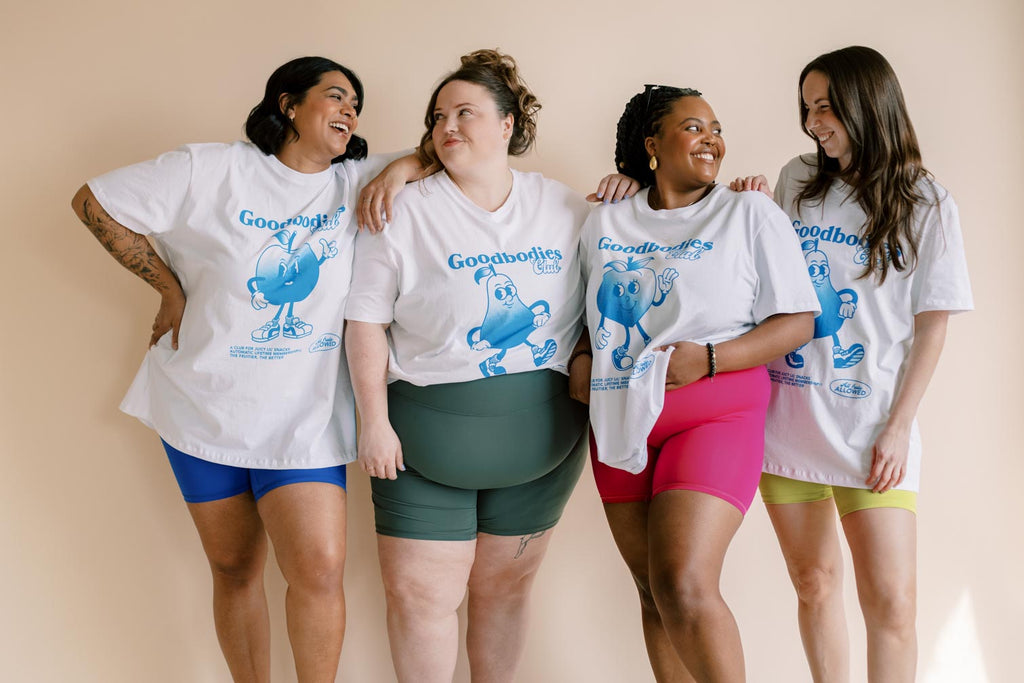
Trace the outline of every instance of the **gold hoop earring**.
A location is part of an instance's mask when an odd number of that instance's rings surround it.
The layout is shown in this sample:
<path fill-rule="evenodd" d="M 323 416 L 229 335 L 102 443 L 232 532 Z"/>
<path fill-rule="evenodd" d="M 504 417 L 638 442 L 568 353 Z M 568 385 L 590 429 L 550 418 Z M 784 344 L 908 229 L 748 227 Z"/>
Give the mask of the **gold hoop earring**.
<path fill-rule="evenodd" d="M 657 170 L 658 166 L 658 162 L 656 156 L 651 155 L 649 162 L 649 167 L 651 171 Z"/>

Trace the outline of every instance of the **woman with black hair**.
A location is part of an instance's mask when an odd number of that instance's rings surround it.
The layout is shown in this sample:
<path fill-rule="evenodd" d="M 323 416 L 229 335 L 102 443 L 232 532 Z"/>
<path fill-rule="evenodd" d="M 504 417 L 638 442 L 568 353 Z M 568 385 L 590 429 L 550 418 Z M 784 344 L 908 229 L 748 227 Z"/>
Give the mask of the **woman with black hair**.
<path fill-rule="evenodd" d="M 363 103 L 363 86 L 352 70 L 322 57 L 303 57 L 284 64 L 271 75 L 262 101 L 251 112 L 244 128 L 251 142 L 188 145 L 149 161 L 122 168 L 89 181 L 72 200 L 77 215 L 116 259 L 162 295 L 147 354 L 121 408 L 158 432 L 197 529 L 212 571 L 214 615 L 218 638 L 234 680 L 269 681 L 269 619 L 262 581 L 269 535 L 288 588 L 286 605 L 289 634 L 299 681 L 334 681 L 344 634 L 345 464 L 356 458 L 354 403 L 341 341 L 344 305 L 351 279 L 357 187 L 380 171 L 387 159 L 366 159 L 367 143 L 354 135 Z"/>
<path fill-rule="evenodd" d="M 718 589 L 725 554 L 754 496 L 760 474 L 769 383 L 764 365 L 809 339 L 817 299 L 801 272 L 800 248 L 784 214 L 764 197 L 734 192 L 715 183 L 725 148 L 721 127 L 711 107 L 696 90 L 649 85 L 629 101 L 618 123 L 615 158 L 617 169 L 645 187 L 631 201 L 597 207 L 588 218 L 581 237 L 581 263 L 587 286 L 587 318 L 594 355 L 576 357 L 570 375 L 590 378 L 589 397 L 593 438 L 591 456 L 596 480 L 614 539 L 639 589 L 645 642 L 657 681 L 741 681 L 745 674 L 738 628 Z"/>

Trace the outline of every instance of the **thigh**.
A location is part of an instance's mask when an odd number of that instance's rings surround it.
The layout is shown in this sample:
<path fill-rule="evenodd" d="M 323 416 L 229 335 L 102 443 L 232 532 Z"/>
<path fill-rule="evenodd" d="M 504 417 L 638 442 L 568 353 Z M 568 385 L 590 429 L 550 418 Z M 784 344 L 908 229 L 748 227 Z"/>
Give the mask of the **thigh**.
<path fill-rule="evenodd" d="M 577 441 L 568 454 L 555 469 L 537 479 L 516 486 L 478 491 L 477 523 L 479 532 L 497 536 L 519 536 L 539 533 L 555 526 L 559 520 L 584 467 L 588 443 L 588 433 L 584 429 L 578 436 Z"/>
<path fill-rule="evenodd" d="M 853 512 L 842 517 L 841 521 L 850 549 L 859 591 L 863 594 L 865 590 L 876 596 L 882 594 L 899 594 L 913 597 L 916 589 L 916 563 L 917 547 L 916 514 L 901 508 L 872 508 Z"/>
<path fill-rule="evenodd" d="M 477 533 L 477 491 L 449 486 L 430 480 L 407 463 L 405 471 L 398 472 L 395 480 L 371 478 L 372 497 L 375 515 L 376 531 L 380 536 L 431 541 L 468 541 L 474 539 Z"/>
<path fill-rule="evenodd" d="M 500 536 L 482 533 L 478 536 L 473 564 L 469 581 L 472 588 L 492 592 L 533 575 L 539 567 L 547 551 L 552 534 L 552 529 L 518 536 Z"/>
<path fill-rule="evenodd" d="M 261 518 L 252 495 L 249 491 L 231 497 L 200 503 L 188 503 L 187 507 L 197 530 L 205 553 L 212 567 L 216 570 L 226 572 L 246 572 L 248 568 L 261 568 L 266 552 L 266 536 Z"/>
<path fill-rule="evenodd" d="M 425 540 L 378 535 L 378 552 L 384 585 L 390 600 L 399 595 L 406 606 L 434 606 L 444 613 L 454 610 L 462 602 L 475 556 L 476 541 Z"/>
<path fill-rule="evenodd" d="M 650 505 L 648 516 L 648 533 L 651 572 L 671 573 L 682 572 L 682 576 L 696 577 L 715 582 L 720 575 L 726 551 L 743 519 L 742 513 L 733 505 L 715 496 L 693 490 L 669 490 L 655 496 Z"/>
<path fill-rule="evenodd" d="M 646 501 L 605 504 L 604 510 L 614 541 L 622 557 L 638 585 L 645 590 L 649 590 L 649 571 L 648 520 L 650 503 Z"/>
<path fill-rule="evenodd" d="M 215 463 L 197 458 L 181 451 L 160 439 L 182 494 L 187 503 L 204 503 L 233 497 L 251 490 L 251 483 L 248 469 Z"/>
<path fill-rule="evenodd" d="M 257 503 L 261 518 L 274 545 L 276 556 L 282 565 L 311 559 L 318 565 L 328 564 L 335 566 L 344 563 L 346 536 L 346 491 L 338 486 L 322 482 L 302 482 L 274 488 L 261 498 Z"/>
<path fill-rule="evenodd" d="M 696 384 L 668 393 L 665 407 L 648 444 L 659 448 L 652 485 L 652 496 L 671 490 L 688 490 L 709 494 L 734 505 L 742 514 L 748 510 L 761 476 L 764 448 L 764 423 L 770 387 L 763 366 L 746 371 L 730 373 L 715 378 L 715 382 L 702 380 Z"/>
<path fill-rule="evenodd" d="M 791 574 L 798 575 L 810 569 L 821 568 L 835 569 L 841 567 L 842 559 L 836 523 L 836 514 L 834 502 L 828 498 L 805 502 L 779 503 L 766 504 L 766 509 L 773 526 L 785 560 Z"/>

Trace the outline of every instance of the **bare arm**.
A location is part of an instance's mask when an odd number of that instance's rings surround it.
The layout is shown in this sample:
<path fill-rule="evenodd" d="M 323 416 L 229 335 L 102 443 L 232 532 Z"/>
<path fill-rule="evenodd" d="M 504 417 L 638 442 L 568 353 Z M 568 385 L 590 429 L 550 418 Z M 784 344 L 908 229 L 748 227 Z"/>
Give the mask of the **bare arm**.
<path fill-rule="evenodd" d="M 346 351 L 353 388 L 360 417 L 360 429 L 358 443 L 358 459 L 361 468 L 371 476 L 396 480 L 397 472 L 405 469 L 399 440 L 390 423 L 388 415 L 387 388 L 388 348 L 385 325 L 355 321 L 347 321 L 345 335 Z"/>
<path fill-rule="evenodd" d="M 735 339 L 715 345 L 717 372 L 731 372 L 759 366 L 784 355 L 810 340 L 813 335 L 814 312 L 802 312 L 789 314 L 780 314 L 769 317 L 751 330 Z M 678 342 L 670 359 L 666 382 L 666 390 L 676 389 L 696 381 L 709 374 L 709 360 L 706 346 L 690 342 Z"/>
<path fill-rule="evenodd" d="M 915 316 L 914 338 L 906 362 L 906 369 L 896 394 L 888 421 L 874 444 L 872 467 L 869 475 L 865 482 L 874 492 L 884 492 L 900 484 L 905 479 L 911 428 L 919 406 L 936 367 L 944 344 L 949 315 L 948 311 L 926 311 Z"/>
<path fill-rule="evenodd" d="M 179 330 L 185 304 L 185 295 L 174 273 L 159 256 L 145 237 L 131 230 L 114 220 L 100 204 L 88 186 L 83 185 L 72 200 L 72 207 L 79 218 L 114 258 L 127 269 L 151 285 L 161 296 L 161 305 L 154 322 L 150 345 L 153 346 L 162 335 L 172 329 L 172 346 L 177 349 Z"/>
<path fill-rule="evenodd" d="M 392 220 L 394 199 L 407 183 L 420 179 L 437 169 L 424 168 L 414 153 L 392 161 L 373 179 L 360 192 L 357 214 L 359 227 L 368 229 L 372 232 L 379 232 Z"/>
<path fill-rule="evenodd" d="M 572 398 L 584 404 L 589 404 L 593 356 L 588 329 L 584 327 L 578 340 L 571 354 L 568 366 L 569 374 L 569 393 Z"/>

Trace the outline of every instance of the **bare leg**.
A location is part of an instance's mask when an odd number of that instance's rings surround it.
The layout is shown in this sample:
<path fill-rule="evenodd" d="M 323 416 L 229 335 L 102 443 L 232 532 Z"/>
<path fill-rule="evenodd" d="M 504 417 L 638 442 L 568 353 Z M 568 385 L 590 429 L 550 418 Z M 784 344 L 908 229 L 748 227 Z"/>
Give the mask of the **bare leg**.
<path fill-rule="evenodd" d="M 345 627 L 345 605 L 343 583 L 345 553 L 346 495 L 344 489 L 332 484 L 317 482 L 303 482 L 272 489 L 257 504 L 274 547 L 277 560 L 288 586 L 286 601 L 287 625 L 299 683 L 333 682 L 338 668 Z"/>
<path fill-rule="evenodd" d="M 851 551 L 860 603 L 863 612 L 867 633 L 868 680 L 872 683 L 911 683 L 915 678 L 917 654 L 916 619 L 916 515 L 908 510 L 895 508 L 876 508 L 853 512 L 844 516 L 842 522 Z"/>
<path fill-rule="evenodd" d="M 529 597 L 536 573 L 545 555 L 553 529 L 522 536 L 499 536 L 480 533 L 477 540 L 476 555 L 469 580 L 469 589 L 467 647 L 473 683 L 510 683 L 513 679 L 524 648 L 529 615 Z"/>
<path fill-rule="evenodd" d="M 476 547 L 476 541 L 441 541 L 410 539 L 378 535 L 378 548 L 387 602 L 387 625 L 393 662 L 399 683 L 450 683 L 454 672 L 458 650 L 459 631 L 456 610 L 464 598 Z"/>
<path fill-rule="evenodd" d="M 700 682 L 732 682 L 745 680 L 745 669 L 739 632 L 732 614 L 721 595 L 719 585 L 723 561 L 730 542 L 743 519 L 742 514 L 732 505 L 714 496 L 689 490 L 671 490 L 656 495 L 650 505 L 648 523 L 652 592 L 668 636 L 691 675 Z"/>
<path fill-rule="evenodd" d="M 776 532 L 798 600 L 798 620 L 804 648 L 813 679 L 817 683 L 847 683 L 849 679 L 849 643 L 842 596 L 843 564 L 835 522 L 835 505 L 832 499 L 811 502 L 765 505 Z"/>
<path fill-rule="evenodd" d="M 693 681 L 675 650 L 663 626 L 651 589 L 649 572 L 648 527 L 648 517 L 649 503 L 644 502 L 604 504 L 604 509 L 615 542 L 632 575 L 639 594 L 643 632 L 648 655 L 655 678 L 658 683 L 689 683 Z"/>
<path fill-rule="evenodd" d="M 251 493 L 245 493 L 225 499 L 188 505 L 211 569 L 213 580 L 213 605 L 215 626 L 219 642 L 233 680 L 239 683 L 267 683 L 270 679 L 270 633 L 269 618 L 263 583 L 263 574 L 267 552 L 266 535 Z"/>

